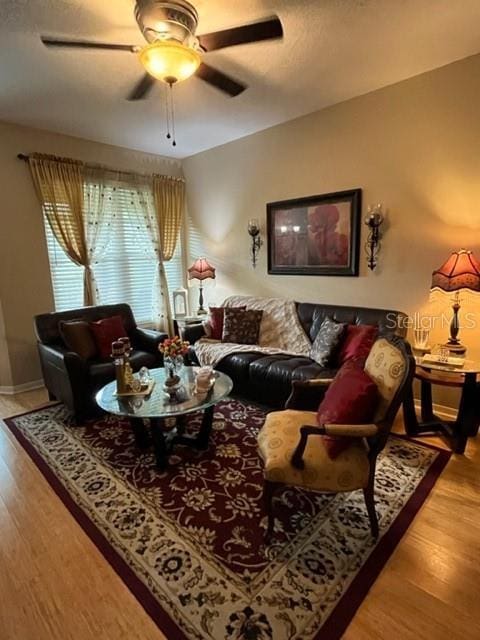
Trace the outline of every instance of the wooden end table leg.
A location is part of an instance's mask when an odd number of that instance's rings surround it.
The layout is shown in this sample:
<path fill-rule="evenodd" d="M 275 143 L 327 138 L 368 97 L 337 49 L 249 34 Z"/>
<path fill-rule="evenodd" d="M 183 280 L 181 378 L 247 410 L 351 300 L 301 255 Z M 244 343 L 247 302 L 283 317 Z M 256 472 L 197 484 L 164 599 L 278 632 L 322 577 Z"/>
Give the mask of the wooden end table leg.
<path fill-rule="evenodd" d="M 475 404 L 476 394 L 476 374 L 472 373 L 466 373 L 462 393 L 458 415 L 454 427 L 454 453 L 464 453 L 467 441 L 469 436 L 475 435 L 477 427 L 477 413 Z"/>
<path fill-rule="evenodd" d="M 413 388 L 413 380 L 411 384 L 406 390 L 403 402 L 403 412 L 405 429 L 408 436 L 414 436 L 418 434 L 419 428 L 418 418 L 417 418 L 414 401 Z"/>
<path fill-rule="evenodd" d="M 143 419 L 139 418 L 130 418 L 130 424 L 135 437 L 135 443 L 140 449 L 144 449 L 148 447 L 150 443 L 150 439 L 146 428 Z"/>
<path fill-rule="evenodd" d="M 161 471 L 165 470 L 168 465 L 168 461 L 169 449 L 165 438 L 164 427 L 164 423 L 163 419 L 157 418 L 150 418 L 151 430 L 157 466 Z"/>
<path fill-rule="evenodd" d="M 433 409 L 432 394 L 432 386 L 430 382 L 421 379 L 421 416 L 422 422 L 432 422 L 434 419 Z"/>

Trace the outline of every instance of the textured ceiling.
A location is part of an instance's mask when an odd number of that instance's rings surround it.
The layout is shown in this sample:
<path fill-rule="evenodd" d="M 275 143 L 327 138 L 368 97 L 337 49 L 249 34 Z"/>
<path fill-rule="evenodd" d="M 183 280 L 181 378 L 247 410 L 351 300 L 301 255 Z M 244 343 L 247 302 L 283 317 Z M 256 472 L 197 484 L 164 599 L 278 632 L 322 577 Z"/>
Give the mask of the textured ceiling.
<path fill-rule="evenodd" d="M 285 34 L 284 40 L 235 47 L 206 55 L 206 61 L 249 85 L 249 89 L 236 98 L 229 98 L 194 77 L 176 87 L 177 147 L 172 149 L 166 138 L 162 87 L 156 87 L 147 101 L 130 103 L 123 99 L 143 72 L 135 55 L 122 52 L 48 50 L 40 43 L 39 34 L 138 44 L 144 43 L 133 16 L 134 0 L 0 0 L 0 119 L 108 143 L 170 156 L 184 157 L 437 67 L 480 51 L 480 0 L 198 0 L 194 3 L 199 13 L 199 33 L 235 26 L 275 14 L 282 18 Z"/>

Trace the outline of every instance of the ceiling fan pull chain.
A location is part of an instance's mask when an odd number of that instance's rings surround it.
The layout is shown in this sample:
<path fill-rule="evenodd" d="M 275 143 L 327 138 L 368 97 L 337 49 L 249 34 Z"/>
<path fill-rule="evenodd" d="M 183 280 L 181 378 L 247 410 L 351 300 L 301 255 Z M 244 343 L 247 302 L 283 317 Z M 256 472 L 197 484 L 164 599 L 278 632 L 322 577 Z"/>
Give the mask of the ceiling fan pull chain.
<path fill-rule="evenodd" d="M 171 139 L 170 126 L 170 122 L 169 101 L 169 94 L 167 86 L 166 85 L 164 90 L 165 108 L 166 118 L 167 132 L 166 137 L 169 141 Z"/>
<path fill-rule="evenodd" d="M 171 111 L 172 136 L 173 136 L 172 146 L 176 146 L 175 122 L 175 109 L 174 100 L 173 87 L 173 83 L 170 84 L 170 85 Z"/>

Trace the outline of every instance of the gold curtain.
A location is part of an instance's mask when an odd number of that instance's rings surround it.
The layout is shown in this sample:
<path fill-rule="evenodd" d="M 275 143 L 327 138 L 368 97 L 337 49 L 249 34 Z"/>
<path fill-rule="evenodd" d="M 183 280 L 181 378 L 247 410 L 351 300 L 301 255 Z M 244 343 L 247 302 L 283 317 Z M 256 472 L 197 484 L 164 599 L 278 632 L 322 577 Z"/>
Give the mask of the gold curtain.
<path fill-rule="evenodd" d="M 184 213 L 185 201 L 185 182 L 181 179 L 165 176 L 154 175 L 153 180 L 153 184 L 154 200 L 161 239 L 162 255 L 164 261 L 169 261 L 173 257 Z"/>
<path fill-rule="evenodd" d="M 69 258 L 76 264 L 84 267 L 84 304 L 88 306 L 95 303 L 95 291 L 89 253 L 87 245 L 84 218 L 83 164 L 77 161 L 38 154 L 34 154 L 29 157 L 29 166 L 36 191 L 43 208 L 46 218 L 56 239 Z"/>
<path fill-rule="evenodd" d="M 160 287 L 165 308 L 165 316 L 169 334 L 174 335 L 173 321 L 168 290 L 168 284 L 163 263 L 171 260 L 174 254 L 184 214 L 185 202 L 185 183 L 183 179 L 166 176 L 153 175 L 153 191 L 156 217 L 158 226 L 160 245 L 159 267 Z"/>

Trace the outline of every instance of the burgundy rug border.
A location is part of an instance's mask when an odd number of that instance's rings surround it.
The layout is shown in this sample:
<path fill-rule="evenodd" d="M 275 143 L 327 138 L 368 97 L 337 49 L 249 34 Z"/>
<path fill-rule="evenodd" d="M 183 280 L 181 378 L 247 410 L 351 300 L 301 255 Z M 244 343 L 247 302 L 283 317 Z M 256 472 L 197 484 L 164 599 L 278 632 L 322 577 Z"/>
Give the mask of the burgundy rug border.
<path fill-rule="evenodd" d="M 394 437 L 415 442 L 420 446 L 437 451 L 438 455 L 419 484 L 390 527 L 380 540 L 316 635 L 314 640 L 340 640 L 369 591 L 427 498 L 450 458 L 451 452 L 435 445 L 414 440 L 403 434 L 391 433 Z M 2 420 L 27 453 L 61 501 L 83 530 L 161 631 L 168 638 L 173 637 L 177 640 L 189 640 L 183 632 L 165 611 L 149 590 L 88 516 L 74 500 L 46 462 L 16 426 L 13 420 L 56 405 L 48 405 L 31 410 Z"/>
<path fill-rule="evenodd" d="M 189 639 L 164 610 L 140 578 L 135 573 L 79 505 L 75 501 L 47 463 L 28 440 L 24 436 L 14 423 L 14 419 L 33 413 L 38 410 L 33 410 L 3 420 L 6 425 L 19 443 L 25 450 L 63 504 L 133 595 L 140 605 L 151 618 L 166 637 L 181 640 Z"/>

